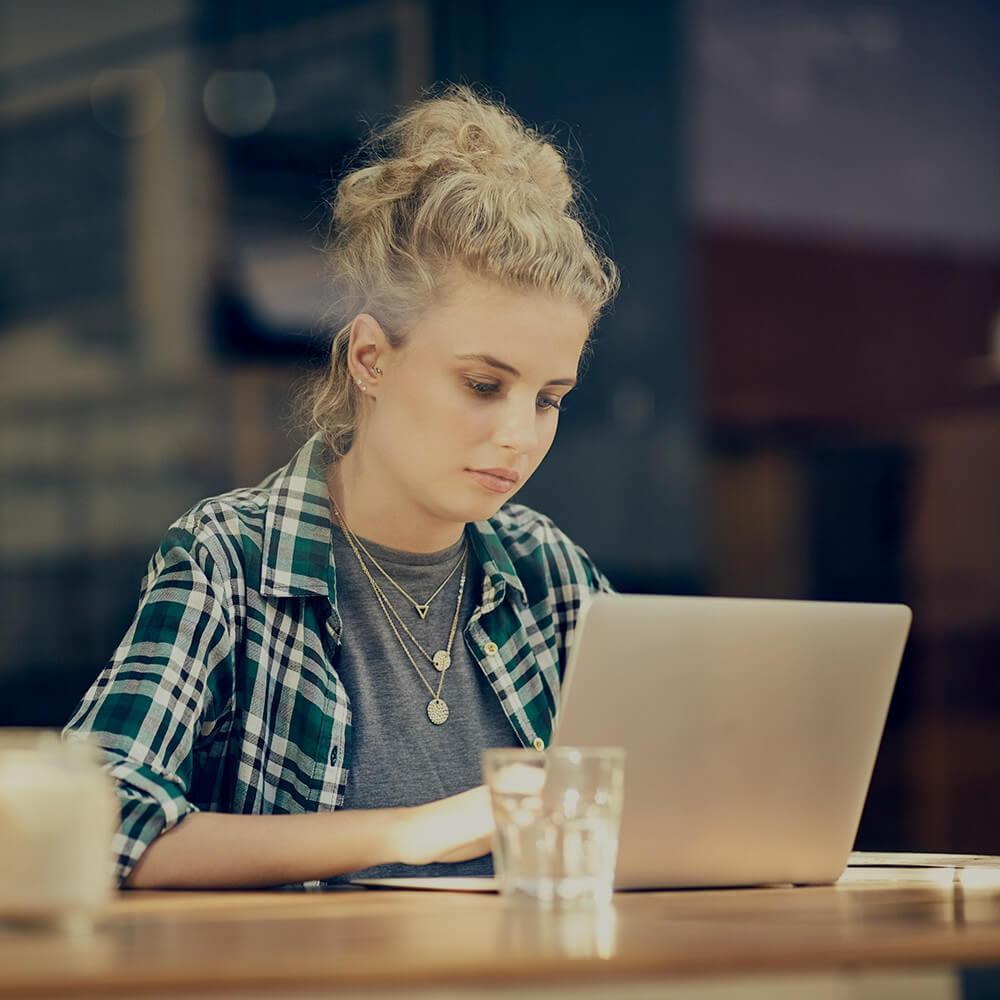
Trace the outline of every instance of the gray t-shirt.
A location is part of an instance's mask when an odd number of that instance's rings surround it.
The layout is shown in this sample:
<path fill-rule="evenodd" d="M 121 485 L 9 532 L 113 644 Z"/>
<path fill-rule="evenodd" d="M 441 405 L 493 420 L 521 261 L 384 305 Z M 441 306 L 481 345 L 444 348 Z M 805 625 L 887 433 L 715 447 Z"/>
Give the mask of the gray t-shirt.
<path fill-rule="evenodd" d="M 441 696 L 451 710 L 447 722 L 436 726 L 428 719 L 427 706 L 431 697 L 402 648 L 339 525 L 333 524 L 332 535 L 336 565 L 337 603 L 343 623 L 337 669 L 351 700 L 352 720 L 349 771 L 343 809 L 414 806 L 471 789 L 481 783 L 480 750 L 491 747 L 515 747 L 520 745 L 497 696 L 465 643 L 464 628 L 481 598 L 483 573 L 470 548 L 463 596 Z M 399 585 L 418 601 L 424 601 L 436 590 L 460 556 L 466 541 L 464 537 L 451 547 L 431 553 L 410 553 L 392 549 L 362 538 L 362 543 Z M 361 552 L 361 557 L 395 609 L 428 655 L 446 647 L 458 597 L 461 569 L 456 572 L 432 602 L 425 620 Z M 355 873 L 350 877 L 378 877 L 408 875 L 492 875 L 492 859 L 488 856 L 467 862 L 416 867 L 392 864 Z M 428 683 L 436 690 L 440 675 L 393 617 L 393 623 Z"/>

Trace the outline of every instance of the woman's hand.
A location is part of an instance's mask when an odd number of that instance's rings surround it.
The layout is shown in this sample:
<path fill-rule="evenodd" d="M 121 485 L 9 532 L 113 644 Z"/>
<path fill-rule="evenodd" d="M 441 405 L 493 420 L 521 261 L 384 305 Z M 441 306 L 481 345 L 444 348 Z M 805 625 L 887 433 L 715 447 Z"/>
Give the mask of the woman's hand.
<path fill-rule="evenodd" d="M 422 805 L 399 810 L 400 819 L 393 837 L 398 863 L 411 865 L 464 861 L 489 853 L 494 825 L 488 788 L 482 785 L 465 792 Z"/>

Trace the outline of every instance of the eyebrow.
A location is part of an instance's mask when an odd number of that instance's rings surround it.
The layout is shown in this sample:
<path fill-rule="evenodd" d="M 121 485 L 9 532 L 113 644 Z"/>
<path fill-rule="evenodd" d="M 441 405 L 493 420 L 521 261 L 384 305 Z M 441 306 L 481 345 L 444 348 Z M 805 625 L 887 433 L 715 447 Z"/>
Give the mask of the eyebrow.
<path fill-rule="evenodd" d="M 460 360 L 472 360 L 479 361 L 489 366 L 509 373 L 516 377 L 520 377 L 521 373 L 514 367 L 488 354 L 461 354 L 454 356 Z M 549 380 L 545 385 L 560 385 L 575 386 L 577 383 L 575 379 L 569 378 Z"/>

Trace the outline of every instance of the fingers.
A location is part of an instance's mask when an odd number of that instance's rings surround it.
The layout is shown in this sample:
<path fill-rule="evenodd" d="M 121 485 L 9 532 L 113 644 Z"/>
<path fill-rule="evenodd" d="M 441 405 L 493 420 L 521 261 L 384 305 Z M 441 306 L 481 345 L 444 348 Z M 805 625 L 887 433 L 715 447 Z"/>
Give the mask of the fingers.
<path fill-rule="evenodd" d="M 450 863 L 466 861 L 483 856 L 490 853 L 492 848 L 492 837 L 483 837 L 474 841 L 452 849 L 435 859 L 440 863 Z"/>
<path fill-rule="evenodd" d="M 410 864 L 462 861 L 482 856 L 490 852 L 494 824 L 488 788 L 481 786 L 441 800 L 412 808 L 404 812 L 405 829 L 400 832 L 400 862 Z"/>

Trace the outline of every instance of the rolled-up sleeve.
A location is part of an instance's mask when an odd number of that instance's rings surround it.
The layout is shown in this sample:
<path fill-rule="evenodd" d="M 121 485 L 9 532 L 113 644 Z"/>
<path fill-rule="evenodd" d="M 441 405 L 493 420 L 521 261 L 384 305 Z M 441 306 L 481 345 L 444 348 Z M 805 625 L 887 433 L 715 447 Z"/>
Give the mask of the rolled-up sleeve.
<path fill-rule="evenodd" d="M 117 784 L 121 817 L 113 846 L 119 884 L 125 881 L 143 852 L 157 836 L 175 826 L 198 807 L 188 799 L 194 775 L 196 743 L 202 734 L 216 730 L 231 712 L 234 644 L 231 601 L 227 577 L 208 547 L 190 529 L 171 528 L 150 561 L 134 620 L 108 663 L 85 694 L 63 732 L 84 734 L 103 751 L 105 769 Z"/>

